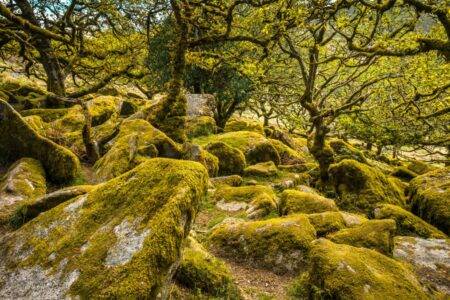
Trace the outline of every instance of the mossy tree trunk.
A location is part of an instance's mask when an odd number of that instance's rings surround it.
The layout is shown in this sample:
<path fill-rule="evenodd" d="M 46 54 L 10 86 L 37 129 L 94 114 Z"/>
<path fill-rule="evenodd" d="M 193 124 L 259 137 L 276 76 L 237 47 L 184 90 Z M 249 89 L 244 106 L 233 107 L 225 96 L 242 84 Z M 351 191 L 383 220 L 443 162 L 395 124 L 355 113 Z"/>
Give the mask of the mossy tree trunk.
<path fill-rule="evenodd" d="M 328 170 L 330 166 L 333 161 L 333 153 L 331 149 L 326 146 L 326 136 L 329 131 L 329 129 L 324 125 L 322 121 L 317 121 L 314 127 L 314 131 L 311 142 L 308 143 L 310 153 L 315 159 L 318 162 L 319 166 L 320 179 L 324 182 L 328 182 L 329 178 Z"/>

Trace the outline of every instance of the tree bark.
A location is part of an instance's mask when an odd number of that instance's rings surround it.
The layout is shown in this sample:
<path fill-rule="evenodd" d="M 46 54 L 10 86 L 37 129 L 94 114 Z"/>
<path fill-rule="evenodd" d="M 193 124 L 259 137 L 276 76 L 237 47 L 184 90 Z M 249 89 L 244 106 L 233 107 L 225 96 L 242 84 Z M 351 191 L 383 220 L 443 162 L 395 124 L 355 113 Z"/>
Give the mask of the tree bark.
<path fill-rule="evenodd" d="M 332 150 L 328 147 L 326 147 L 325 141 L 327 133 L 329 132 L 329 129 L 318 121 L 315 126 L 315 130 L 313 134 L 312 141 L 309 145 L 309 150 L 310 152 L 319 164 L 320 178 L 323 182 L 328 182 L 329 178 L 329 174 L 328 173 L 329 167 L 334 160 Z"/>
<path fill-rule="evenodd" d="M 366 145 L 366 150 L 367 150 L 371 151 L 372 149 L 373 143 L 372 142 L 368 142 Z"/>

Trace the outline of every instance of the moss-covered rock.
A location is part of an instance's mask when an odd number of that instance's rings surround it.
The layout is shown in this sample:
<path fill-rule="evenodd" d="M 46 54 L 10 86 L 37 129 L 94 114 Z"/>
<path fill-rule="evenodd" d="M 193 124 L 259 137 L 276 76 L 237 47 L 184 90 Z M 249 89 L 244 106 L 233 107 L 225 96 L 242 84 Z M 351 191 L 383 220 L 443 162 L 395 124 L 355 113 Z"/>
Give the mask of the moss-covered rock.
<path fill-rule="evenodd" d="M 280 141 L 279 140 L 269 139 L 269 141 L 272 145 L 276 149 L 280 156 L 280 163 L 286 165 L 304 164 L 306 161 L 305 155 L 289 147 Z"/>
<path fill-rule="evenodd" d="M 3 177 L 0 177 L 0 226 L 6 226 L 10 223 L 15 211 L 19 206 L 32 203 L 38 198 L 46 194 L 46 185 L 45 172 L 40 162 L 31 158 L 22 158 L 12 165 Z"/>
<path fill-rule="evenodd" d="M 426 173 L 436 169 L 436 167 L 421 161 L 414 160 L 407 164 L 407 169 L 415 173 L 415 174 L 422 175 Z"/>
<path fill-rule="evenodd" d="M 297 144 L 294 139 L 290 137 L 288 133 L 283 131 L 279 129 L 274 126 L 272 126 L 264 128 L 264 130 L 266 137 L 273 139 L 278 140 L 283 143 L 287 146 L 293 149 L 297 149 Z"/>
<path fill-rule="evenodd" d="M 199 116 L 197 117 L 188 117 L 186 120 L 186 133 L 188 138 L 193 138 L 201 136 L 207 136 L 216 132 L 216 125 L 215 121 L 212 117 L 206 116 Z"/>
<path fill-rule="evenodd" d="M 184 143 L 182 147 L 182 158 L 186 160 L 190 160 L 200 162 L 208 171 L 209 177 L 213 177 L 217 176 L 219 169 L 219 159 L 214 155 L 205 150 L 201 147 L 197 145 L 189 143 Z"/>
<path fill-rule="evenodd" d="M 330 139 L 329 141 L 329 145 L 333 151 L 334 155 L 334 162 L 338 162 L 344 159 L 350 159 L 358 161 L 362 163 L 367 163 L 367 160 L 362 152 L 353 146 L 340 139 Z"/>
<path fill-rule="evenodd" d="M 149 158 L 156 157 L 180 158 L 182 154 L 180 147 L 162 132 L 154 127 L 146 121 L 137 119 L 139 120 L 126 120 L 122 122 L 117 136 L 113 141 L 111 149 L 95 163 L 94 168 L 98 176 L 104 180 L 110 179 L 126 172 L 130 170 L 144 161 Z"/>
<path fill-rule="evenodd" d="M 345 159 L 338 163 L 330 166 L 329 172 L 336 191 L 340 195 L 335 201 L 341 209 L 352 211 L 364 212 L 370 214 L 378 203 L 388 203 L 403 206 L 405 205 L 401 189 L 385 175 L 377 169 L 356 161 Z"/>
<path fill-rule="evenodd" d="M 263 221 L 228 223 L 220 225 L 213 230 L 210 237 L 210 241 L 215 250 L 218 254 L 259 267 L 267 268 L 278 273 L 294 273 L 300 270 L 305 266 L 307 253 L 310 247 L 310 243 L 315 239 L 316 235 L 314 228 L 310 223 L 306 215 L 293 215 L 288 217 L 271 219 Z"/>
<path fill-rule="evenodd" d="M 246 152 L 245 153 L 246 160 L 248 164 L 256 164 L 256 163 L 272 161 L 275 165 L 279 165 L 281 161 L 280 156 L 277 150 L 269 141 L 265 141 L 257 144 Z"/>
<path fill-rule="evenodd" d="M 414 172 L 405 167 L 401 166 L 400 167 L 396 167 L 391 174 L 393 176 L 406 181 L 410 181 L 411 180 L 417 176 L 417 173 Z"/>
<path fill-rule="evenodd" d="M 286 215 L 294 213 L 307 213 L 305 214 L 319 213 L 327 211 L 339 211 L 334 201 L 317 194 L 288 189 L 283 191 L 280 197 L 279 210 L 281 215 Z"/>
<path fill-rule="evenodd" d="M 192 237 L 188 237 L 186 241 L 186 245 L 182 252 L 182 258 L 179 266 L 176 272 L 175 277 L 176 282 L 185 287 L 196 292 L 199 290 L 203 293 L 217 297 L 222 297 L 228 299 L 240 299 L 238 290 L 234 282 L 229 268 L 221 261 L 212 255 Z"/>
<path fill-rule="evenodd" d="M 48 125 L 42 120 L 42 118 L 36 115 L 31 115 L 33 116 L 29 116 L 23 117 L 23 119 L 35 132 L 44 137 L 46 137 L 46 133 L 48 129 Z"/>
<path fill-rule="evenodd" d="M 449 275 L 450 267 L 450 240 L 446 239 L 425 239 L 414 237 L 398 236 L 394 238 L 395 247 L 393 254 L 394 258 L 409 263 L 413 266 L 416 273 L 422 282 L 441 293 L 440 297 L 433 297 L 436 299 L 447 299 L 450 294 L 450 279 Z"/>
<path fill-rule="evenodd" d="M 154 158 L 119 177 L 98 186 L 87 194 L 77 197 L 42 214 L 9 235 L 3 237 L 0 246 L 0 277 L 2 281 L 0 288 L 0 298 L 29 298 L 40 299 L 73 297 L 86 298 L 144 298 L 155 299 L 162 287 L 166 285 L 175 271 L 180 257 L 183 240 L 187 237 L 201 201 L 206 193 L 208 175 L 205 168 L 200 163 L 161 158 Z"/>
<path fill-rule="evenodd" d="M 357 247 L 363 247 L 379 251 L 380 253 L 391 256 L 394 245 L 393 239 L 396 229 L 395 221 L 390 219 L 384 219 L 382 220 L 370 220 L 361 224 L 360 226 L 340 230 L 334 233 L 327 235 L 327 238 L 336 243 L 351 245 Z"/>
<path fill-rule="evenodd" d="M 253 185 L 249 186 L 232 187 L 228 186 L 221 186 L 214 192 L 213 200 L 219 209 L 227 211 L 234 211 L 245 210 L 249 218 L 257 218 L 262 217 L 268 214 L 272 211 L 276 210 L 277 203 L 275 194 L 271 188 L 263 185 Z"/>
<path fill-rule="evenodd" d="M 236 187 L 241 185 L 243 181 L 242 177 L 238 175 L 229 175 L 227 176 L 223 176 L 211 178 L 210 181 L 215 187 L 218 187 L 222 185 L 226 185 Z"/>
<path fill-rule="evenodd" d="M 90 185 L 81 185 L 77 186 L 73 186 L 64 188 L 50 193 L 38 198 L 34 201 L 31 202 L 21 203 L 15 211 L 10 221 L 12 226 L 17 227 L 21 226 L 28 221 L 38 216 L 39 214 L 51 209 L 51 208 L 55 207 L 64 202 L 74 198 L 78 196 L 83 195 L 91 191 L 95 187 Z"/>
<path fill-rule="evenodd" d="M 20 113 L 23 117 L 32 116 L 37 116 L 41 117 L 43 121 L 48 122 L 52 122 L 60 118 L 61 118 L 68 113 L 69 109 L 70 108 L 56 108 L 52 109 L 48 108 L 42 108 L 38 109 L 32 109 L 24 110 L 20 111 Z"/>
<path fill-rule="evenodd" d="M 374 217 L 377 219 L 394 219 L 396 222 L 396 235 L 409 236 L 416 236 L 424 238 L 446 238 L 445 234 L 433 226 L 429 224 L 420 218 L 400 207 L 395 205 L 385 204 L 380 204 L 375 208 L 374 213 Z"/>
<path fill-rule="evenodd" d="M 257 164 L 249 166 L 244 169 L 244 175 L 246 176 L 263 177 L 267 177 L 276 176 L 278 170 L 276 166 L 272 161 L 268 161 L 268 162 L 257 163 Z"/>
<path fill-rule="evenodd" d="M 60 146 L 36 133 L 9 104 L 0 99 L 0 160 L 5 161 L 13 161 L 22 157 L 30 157 L 39 160 L 42 164 L 50 180 L 59 183 L 66 182 L 74 179 L 78 174 L 80 170 L 80 165 L 78 159 L 72 152 L 65 148 Z"/>
<path fill-rule="evenodd" d="M 221 142 L 225 143 L 230 146 L 238 149 L 245 153 L 250 149 L 256 145 L 267 140 L 264 136 L 260 134 L 255 132 L 245 131 L 240 131 L 236 132 L 231 132 L 220 134 L 199 137 L 194 139 L 193 142 L 200 145 L 204 146 L 209 143 L 216 142 Z"/>
<path fill-rule="evenodd" d="M 205 149 L 219 159 L 219 175 L 225 175 L 242 174 L 246 164 L 245 157 L 243 153 L 238 149 L 232 147 L 222 142 L 213 142 L 206 145 Z"/>
<path fill-rule="evenodd" d="M 264 133 L 262 124 L 256 120 L 244 118 L 231 118 L 226 124 L 225 129 L 224 127 L 224 132 L 248 131 L 256 132 L 257 133 L 262 134 Z"/>
<path fill-rule="evenodd" d="M 443 168 L 434 170 L 417 177 L 410 182 L 410 186 L 408 188 L 409 201 L 411 206 L 411 211 L 429 223 L 441 230 L 448 235 L 450 232 L 450 167 Z"/>
<path fill-rule="evenodd" d="M 326 212 L 309 214 L 307 215 L 311 224 L 312 224 L 316 231 L 319 237 L 339 230 L 347 227 L 345 220 L 341 212 L 337 212 L 328 211 Z"/>
<path fill-rule="evenodd" d="M 310 254 L 310 263 L 308 273 L 302 274 L 297 281 L 293 289 L 294 296 L 303 299 L 429 299 L 412 271 L 411 267 L 372 250 L 334 243 L 322 238 L 314 242 Z"/>

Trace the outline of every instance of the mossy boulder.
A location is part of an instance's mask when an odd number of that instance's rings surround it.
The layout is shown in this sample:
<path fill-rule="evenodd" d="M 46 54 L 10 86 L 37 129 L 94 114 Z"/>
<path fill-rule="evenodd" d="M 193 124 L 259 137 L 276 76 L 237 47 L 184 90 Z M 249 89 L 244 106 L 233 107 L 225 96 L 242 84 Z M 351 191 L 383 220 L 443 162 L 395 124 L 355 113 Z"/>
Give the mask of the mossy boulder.
<path fill-rule="evenodd" d="M 380 204 L 375 208 L 374 213 L 374 217 L 377 219 L 394 219 L 396 222 L 396 235 L 407 236 L 415 236 L 425 238 L 446 238 L 445 234 L 436 228 L 410 212 L 400 207 L 395 205 L 385 204 Z"/>
<path fill-rule="evenodd" d="M 210 143 L 217 142 L 221 142 L 225 143 L 230 146 L 238 149 L 245 153 L 250 149 L 256 145 L 267 140 L 264 136 L 260 134 L 255 132 L 245 131 L 239 131 L 235 132 L 231 132 L 200 137 L 193 139 L 193 143 L 200 144 L 198 145 L 204 146 Z"/>
<path fill-rule="evenodd" d="M 0 177 L 0 226 L 5 226 L 10 223 L 16 209 L 22 205 L 35 202 L 34 201 L 45 194 L 47 189 L 45 176 L 45 172 L 40 162 L 31 158 L 22 158 L 16 162 L 11 166 L 3 177 Z"/>
<path fill-rule="evenodd" d="M 306 156 L 304 154 L 297 151 L 291 148 L 280 141 L 278 140 L 273 139 L 269 139 L 269 141 L 275 148 L 279 154 L 280 156 L 280 163 L 285 165 L 289 165 L 304 164 L 307 160 Z"/>
<path fill-rule="evenodd" d="M 214 177 L 217 176 L 219 169 L 219 159 L 214 155 L 205 150 L 200 146 L 194 144 L 188 143 L 184 143 L 182 147 L 182 159 L 196 161 L 204 165 L 207 170 L 210 177 Z"/>
<path fill-rule="evenodd" d="M 340 139 L 331 139 L 328 143 L 329 143 L 329 145 L 333 151 L 334 155 L 334 162 L 338 162 L 344 159 L 350 159 L 358 161 L 362 163 L 367 163 L 367 160 L 362 152 L 353 146 L 346 142 Z"/>
<path fill-rule="evenodd" d="M 213 200 L 219 209 L 227 211 L 234 211 L 245 210 L 249 218 L 257 218 L 262 217 L 268 214 L 272 211 L 276 210 L 277 205 L 276 196 L 272 189 L 270 187 L 261 185 L 252 185 L 250 186 L 241 186 L 237 187 L 221 186 L 214 192 Z"/>
<path fill-rule="evenodd" d="M 80 164 L 77 157 L 69 150 L 41 136 L 29 125 L 22 118 L 9 104 L 0 99 L 0 160 L 4 161 L 14 161 L 23 157 L 29 157 L 39 160 L 43 166 L 49 179 L 57 183 L 61 183 L 71 181 L 79 174 L 80 168 Z"/>
<path fill-rule="evenodd" d="M 411 207 L 411 211 L 416 215 L 420 217 L 429 223 L 435 226 L 446 234 L 450 234 L 450 167 L 447 167 L 434 170 L 417 177 L 411 181 L 408 190 L 409 200 Z"/>
<path fill-rule="evenodd" d="M 40 214 L 55 207 L 64 202 L 79 196 L 86 194 L 92 190 L 93 190 L 94 186 L 88 185 L 80 185 L 78 186 L 74 186 L 63 188 L 40 197 L 35 200 L 36 201 L 22 203 L 15 211 L 12 217 L 10 222 L 13 227 L 19 227 L 30 220 L 36 217 Z"/>
<path fill-rule="evenodd" d="M 246 164 L 245 157 L 243 153 L 238 149 L 232 147 L 225 143 L 221 142 L 213 142 L 206 145 L 205 149 L 219 159 L 219 175 L 225 175 L 242 174 Z"/>
<path fill-rule="evenodd" d="M 276 166 L 272 161 L 267 161 L 269 162 L 264 162 L 255 164 L 247 167 L 244 170 L 244 175 L 246 176 L 261 177 L 269 177 L 276 176 L 278 170 Z"/>
<path fill-rule="evenodd" d="M 436 169 L 436 167 L 421 161 L 413 160 L 407 164 L 407 169 L 415 173 L 415 174 L 422 175 L 426 173 Z"/>
<path fill-rule="evenodd" d="M 36 115 L 31 115 L 33 116 L 29 116 L 23 117 L 23 119 L 35 132 L 44 137 L 46 137 L 46 133 L 48 129 L 48 124 L 45 123 L 42 119 L 42 118 Z"/>
<path fill-rule="evenodd" d="M 309 271 L 299 277 L 293 288 L 293 296 L 303 299 L 430 299 L 424 291 L 410 266 L 381 254 L 373 250 L 341 244 L 337 244 L 322 238 L 313 242 L 310 257 Z"/>
<path fill-rule="evenodd" d="M 188 237 L 186 240 L 186 245 L 182 252 L 182 258 L 175 275 L 175 279 L 177 283 L 195 292 L 199 290 L 205 294 L 216 297 L 222 297 L 226 299 L 240 299 L 238 290 L 234 282 L 229 268 L 221 261 L 208 252 L 207 250 L 192 237 Z"/>
<path fill-rule="evenodd" d="M 394 247 L 393 239 L 396 229 L 395 221 L 390 219 L 385 219 L 381 220 L 370 220 L 361 224 L 360 226 L 340 230 L 334 233 L 327 235 L 326 238 L 338 244 L 346 244 L 358 247 L 363 247 L 375 250 L 386 255 L 391 255 Z"/>
<path fill-rule="evenodd" d="M 236 187 L 241 185 L 243 181 L 242 177 L 238 175 L 229 175 L 227 176 L 222 176 L 218 177 L 210 178 L 210 182 L 211 182 L 213 186 L 218 187 L 222 185 L 226 185 Z"/>
<path fill-rule="evenodd" d="M 246 151 L 245 154 L 246 160 L 248 164 L 256 164 L 256 163 L 272 161 L 276 166 L 280 164 L 281 161 L 280 156 L 276 148 L 269 142 L 265 141 L 257 144 L 253 147 Z"/>
<path fill-rule="evenodd" d="M 306 259 L 310 244 L 316 237 L 316 233 L 314 228 L 310 223 L 306 215 L 293 215 L 288 217 L 271 219 L 262 221 L 227 223 L 217 226 L 212 232 L 210 236 L 210 241 L 215 251 L 220 255 L 228 257 L 258 267 L 266 268 L 278 273 L 295 273 L 302 269 L 306 263 Z"/>
<path fill-rule="evenodd" d="M 48 108 L 40 108 L 38 109 L 32 109 L 24 110 L 20 111 L 20 113 L 23 117 L 32 116 L 37 116 L 41 117 L 44 122 L 52 122 L 60 118 L 61 118 L 68 113 L 69 109 L 70 108 L 56 108 L 52 109 Z"/>
<path fill-rule="evenodd" d="M 279 129 L 274 126 L 272 126 L 264 128 L 264 130 L 266 137 L 273 139 L 278 140 L 286 145 L 291 148 L 296 149 L 297 145 L 294 139 L 290 137 L 288 133 L 283 131 Z"/>
<path fill-rule="evenodd" d="M 77 197 L 42 214 L 7 236 L 3 236 L 0 245 L 0 277 L 2 281 L 0 288 L 0 298 L 10 298 L 59 299 L 68 297 L 79 298 L 144 298 L 155 299 L 163 286 L 166 286 L 176 269 L 181 253 L 182 243 L 187 236 L 200 204 L 206 193 L 208 175 L 205 168 L 200 163 L 161 158 L 154 158 L 117 178 L 98 186 L 87 194 Z"/>
<path fill-rule="evenodd" d="M 119 132 L 115 139 L 111 141 L 112 147 L 108 152 L 95 163 L 94 168 L 97 175 L 104 180 L 110 179 L 126 172 L 130 170 L 144 161 L 149 158 L 156 157 L 179 158 L 183 155 L 179 146 L 162 132 L 154 127 L 145 120 L 137 119 L 139 120 L 124 120 L 120 126 Z"/>
<path fill-rule="evenodd" d="M 232 118 L 225 124 L 224 132 L 248 131 L 256 132 L 257 133 L 262 134 L 264 133 L 262 124 L 256 120 L 244 118 Z"/>
<path fill-rule="evenodd" d="M 216 126 L 217 128 L 215 121 L 212 117 L 208 116 L 199 116 L 197 117 L 187 117 L 186 122 L 186 133 L 188 138 L 193 138 L 201 136 L 207 136 L 215 133 L 216 131 Z"/>
<path fill-rule="evenodd" d="M 319 213 L 329 211 L 338 211 L 338 208 L 333 200 L 324 197 L 320 195 L 315 193 L 311 193 L 288 189 L 283 191 L 280 197 L 279 210 L 281 215 L 286 215 L 296 213 L 304 213 L 308 214 L 315 213 Z"/>
<path fill-rule="evenodd" d="M 450 269 L 450 239 L 424 239 L 416 237 L 398 236 L 394 238 L 395 247 L 393 254 L 394 258 L 411 264 L 414 268 L 415 272 L 422 282 L 433 289 L 441 293 L 440 297 L 433 297 L 436 299 L 448 299 L 450 292 L 450 279 L 449 275 Z"/>
<path fill-rule="evenodd" d="M 312 224 L 316 231 L 318 236 L 320 237 L 347 227 L 347 225 L 343 216 L 340 212 L 327 211 L 327 212 L 309 214 L 307 215 L 311 224 Z"/>
<path fill-rule="evenodd" d="M 387 203 L 401 206 L 405 205 L 401 189 L 391 180 L 379 170 L 362 163 L 352 160 L 345 159 L 338 163 L 330 166 L 329 172 L 331 176 L 331 180 L 339 196 L 336 200 L 337 205 L 342 209 L 350 211 L 364 212 L 370 214 L 378 203 Z"/>
<path fill-rule="evenodd" d="M 391 176 L 393 176 L 405 181 L 409 181 L 416 177 L 417 175 L 418 174 L 410 170 L 406 167 L 402 166 L 398 167 L 396 167 L 391 174 Z"/>

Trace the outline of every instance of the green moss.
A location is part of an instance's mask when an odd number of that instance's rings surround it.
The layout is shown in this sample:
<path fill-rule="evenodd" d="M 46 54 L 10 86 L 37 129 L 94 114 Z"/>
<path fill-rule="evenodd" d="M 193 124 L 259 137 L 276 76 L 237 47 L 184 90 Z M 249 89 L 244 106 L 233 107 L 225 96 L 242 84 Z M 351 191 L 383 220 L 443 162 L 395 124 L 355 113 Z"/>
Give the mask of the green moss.
<path fill-rule="evenodd" d="M 238 175 L 230 175 L 228 176 L 224 176 L 212 178 L 210 180 L 212 184 L 216 187 L 218 187 L 222 185 L 226 185 L 236 187 L 241 185 L 243 180 L 242 181 L 242 177 Z"/>
<path fill-rule="evenodd" d="M 264 136 L 255 132 L 245 131 L 239 131 L 235 132 L 230 132 L 222 134 L 206 136 L 202 137 L 196 138 L 192 141 L 195 143 L 203 146 L 209 143 L 214 142 L 222 142 L 227 144 L 232 147 L 236 148 L 240 150 L 244 153 L 246 152 L 257 144 L 263 142 L 267 140 Z"/>
<path fill-rule="evenodd" d="M 315 213 L 319 213 L 327 211 L 337 211 L 338 209 L 334 201 L 317 194 L 288 189 L 283 191 L 280 197 L 279 210 L 281 215 L 286 215 L 294 213 L 304 213 L 308 214 Z"/>
<path fill-rule="evenodd" d="M 186 160 L 190 160 L 200 162 L 208 171 L 209 176 L 212 177 L 217 176 L 219 169 L 219 159 L 214 155 L 205 150 L 200 146 L 189 143 L 184 143 L 182 149 L 183 155 L 182 153 L 182 158 Z"/>
<path fill-rule="evenodd" d="M 264 162 L 249 166 L 244 169 L 244 175 L 246 176 L 265 177 L 269 177 L 276 176 L 278 170 L 276 166 L 272 161 L 267 161 L 269 162 Z"/>
<path fill-rule="evenodd" d="M 273 139 L 269 139 L 269 141 L 275 148 L 279 154 L 280 156 L 280 163 L 285 165 L 302 164 L 306 162 L 306 158 L 304 154 L 296 151 L 283 143 L 281 141 Z"/>
<path fill-rule="evenodd" d="M 336 192 L 340 195 L 335 201 L 341 209 L 352 211 L 364 212 L 370 214 L 378 203 L 388 203 L 403 206 L 405 205 L 401 190 L 389 180 L 387 176 L 377 169 L 356 161 L 345 159 L 338 163 L 330 166 L 329 172 L 331 176 L 331 181 L 334 185 Z"/>
<path fill-rule="evenodd" d="M 23 117 L 23 119 L 34 131 L 40 135 L 45 137 L 46 136 L 46 132 L 48 128 L 48 125 L 43 121 L 41 117 L 35 115 L 31 116 Z"/>
<path fill-rule="evenodd" d="M 45 195 L 47 189 L 46 185 L 45 172 L 40 162 L 31 158 L 22 158 L 16 162 L 11 166 L 3 177 L 0 177 L 0 227 L 9 225 L 8 224 L 14 216 L 15 210 L 19 207 L 33 202 L 38 198 Z"/>
<path fill-rule="evenodd" d="M 216 132 L 216 125 L 215 121 L 212 117 L 206 116 L 200 116 L 196 117 L 188 117 L 186 120 L 186 133 L 188 137 L 189 138 L 193 138 L 201 136 L 207 136 Z"/>
<path fill-rule="evenodd" d="M 332 139 L 328 141 L 329 145 L 332 149 L 334 154 L 334 162 L 338 162 L 344 159 L 352 159 L 358 161 L 362 163 L 367 163 L 367 160 L 362 152 L 351 145 L 339 139 Z"/>
<path fill-rule="evenodd" d="M 294 297 L 302 299 L 429 299 L 414 274 L 410 266 L 392 259 L 372 250 L 334 243 L 322 238 L 314 242 L 311 249 L 309 271 L 299 277 L 293 290 Z"/>
<path fill-rule="evenodd" d="M 316 232 L 305 215 L 293 215 L 285 218 L 276 218 L 262 221 L 229 223 L 222 224 L 215 228 L 211 233 L 210 240 L 215 250 L 221 255 L 259 267 L 267 268 L 278 273 L 294 273 L 300 270 L 305 266 L 307 253 L 310 247 L 310 243 L 316 238 Z"/>
<path fill-rule="evenodd" d="M 231 118 L 227 123 L 224 129 L 224 132 L 249 131 L 254 132 L 261 134 L 264 133 L 262 124 L 259 122 L 251 119 L 241 118 Z"/>
<path fill-rule="evenodd" d="M 247 210 L 249 217 L 253 217 L 253 218 L 266 216 L 277 207 L 276 195 L 270 187 L 261 185 L 253 185 L 251 186 L 242 186 L 238 187 L 222 186 L 218 187 L 214 194 L 213 199 L 214 202 L 219 202 L 230 203 L 241 202 L 248 203 L 249 207 Z"/>
<path fill-rule="evenodd" d="M 316 231 L 318 236 L 323 236 L 329 233 L 334 232 L 347 227 L 343 215 L 339 212 L 332 212 L 326 211 L 328 212 L 316 213 L 307 215 L 311 224 L 312 224 Z"/>
<path fill-rule="evenodd" d="M 407 181 L 409 181 L 416 177 L 417 175 L 416 173 L 412 171 L 405 167 L 401 166 L 402 167 L 396 167 L 391 174 L 393 176 L 401 179 Z"/>
<path fill-rule="evenodd" d="M 191 237 L 187 238 L 187 245 L 183 250 L 180 264 L 175 275 L 175 280 L 180 284 L 195 292 L 199 290 L 204 293 L 217 297 L 223 297 L 227 299 L 234 299 L 239 298 L 239 293 L 235 285 L 229 268 L 221 261 L 206 251 L 196 240 Z"/>
<path fill-rule="evenodd" d="M 242 174 L 246 164 L 245 157 L 242 152 L 238 149 L 232 147 L 222 142 L 213 142 L 206 145 L 205 149 L 219 159 L 219 170 L 218 174 L 223 175 Z"/>
<path fill-rule="evenodd" d="M 11 106 L 2 100 L 0 100 L 0 160 L 12 161 L 18 158 L 25 157 L 35 158 L 41 162 L 50 180 L 58 183 L 67 182 L 76 177 L 80 170 L 80 165 L 76 156 L 66 148 L 60 146 L 36 133 L 20 116 Z"/>
<path fill-rule="evenodd" d="M 436 239 L 448 238 L 445 234 L 426 222 L 420 218 L 398 206 L 394 205 L 386 204 L 382 204 L 376 207 L 373 214 L 376 219 L 395 219 L 397 228 L 396 231 L 396 235 L 407 236 L 416 236 L 424 238 L 438 238 Z"/>
<path fill-rule="evenodd" d="M 158 156 L 162 157 L 177 158 L 181 157 L 181 151 L 180 147 L 163 133 L 144 120 L 139 119 L 137 120 L 126 120 L 122 122 L 118 133 L 110 150 L 100 159 L 95 163 L 94 168 L 98 176 L 104 180 L 110 179 L 126 172 L 143 162 L 145 159 Z"/>
<path fill-rule="evenodd" d="M 422 175 L 426 173 L 436 169 L 436 167 L 420 161 L 414 160 L 415 161 L 411 161 L 407 166 L 407 169 L 418 175 Z"/>
<path fill-rule="evenodd" d="M 51 122 L 63 117 L 65 115 L 69 112 L 69 108 L 65 108 L 47 109 L 43 108 L 41 109 L 35 109 L 23 110 L 19 113 L 24 117 L 29 116 L 37 116 L 41 117 L 43 121 L 47 122 Z"/>
<path fill-rule="evenodd" d="M 277 150 L 270 142 L 266 141 L 267 142 L 262 142 L 257 144 L 245 153 L 246 160 L 248 164 L 256 164 L 256 163 L 272 161 L 276 166 L 280 164 L 281 161 L 280 156 Z"/>
<path fill-rule="evenodd" d="M 417 177 L 410 182 L 410 186 L 408 188 L 409 200 L 411 207 L 411 211 L 415 214 L 444 232 L 447 236 L 450 232 L 450 167 L 447 167 L 434 170 Z"/>
<path fill-rule="evenodd" d="M 200 163 L 161 158 L 155 158 L 120 176 L 97 187 L 86 195 L 74 199 L 45 212 L 10 235 L 0 246 L 0 252 L 5 260 L 0 263 L 0 275 L 10 284 L 16 268 L 36 268 L 40 266 L 46 270 L 46 277 L 61 268 L 63 275 L 77 274 L 68 293 L 73 297 L 78 296 L 82 299 L 89 298 L 147 298 L 154 299 L 171 276 L 180 257 L 182 242 L 189 232 L 201 201 L 206 193 L 208 175 L 205 168 Z M 17 261 L 16 251 L 25 251 L 32 249 L 26 259 Z M 139 238 L 143 240 L 130 250 L 126 250 L 128 244 Z M 46 282 L 36 281 L 33 288 L 46 287 Z M 16 265 L 12 272 L 1 268 L 6 265 L 11 266 Z M 65 282 L 62 278 L 58 287 L 63 289 Z M 23 247 L 15 248 L 16 243 L 22 243 Z M 66 262 L 64 267 L 59 267 L 62 261 Z M 49 259 L 50 254 L 54 254 L 54 259 Z M 0 295 L 5 285 L 0 288 Z"/>
<path fill-rule="evenodd" d="M 341 244 L 346 244 L 358 247 L 363 247 L 376 250 L 385 255 L 391 255 L 394 247 L 394 243 L 393 239 L 396 229 L 395 221 L 390 219 L 385 219 L 383 220 L 370 220 L 363 223 L 359 226 L 352 228 L 343 229 L 331 234 L 327 235 L 327 238 L 336 243 Z"/>

